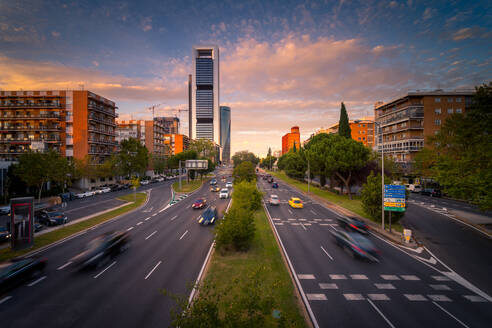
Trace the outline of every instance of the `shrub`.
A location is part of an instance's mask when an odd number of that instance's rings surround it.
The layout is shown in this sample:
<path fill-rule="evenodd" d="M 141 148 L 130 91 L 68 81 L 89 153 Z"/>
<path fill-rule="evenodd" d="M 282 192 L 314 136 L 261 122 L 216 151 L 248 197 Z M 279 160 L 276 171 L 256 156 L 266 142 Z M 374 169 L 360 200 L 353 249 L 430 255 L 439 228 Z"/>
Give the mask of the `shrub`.
<path fill-rule="evenodd" d="M 255 227 L 253 216 L 253 212 L 243 207 L 237 207 L 233 206 L 216 227 L 215 232 L 216 249 L 223 253 L 230 251 L 247 251 L 249 248 L 254 237 Z"/>
<path fill-rule="evenodd" d="M 244 161 L 236 166 L 233 171 L 234 182 L 237 183 L 243 181 L 256 181 L 256 178 L 255 167 L 253 163 L 249 161 Z"/>
<path fill-rule="evenodd" d="M 258 210 L 261 206 L 262 194 L 258 190 L 255 183 L 243 181 L 235 185 L 233 193 L 233 207 L 239 207 L 244 208 L 248 210 L 254 211 Z"/>

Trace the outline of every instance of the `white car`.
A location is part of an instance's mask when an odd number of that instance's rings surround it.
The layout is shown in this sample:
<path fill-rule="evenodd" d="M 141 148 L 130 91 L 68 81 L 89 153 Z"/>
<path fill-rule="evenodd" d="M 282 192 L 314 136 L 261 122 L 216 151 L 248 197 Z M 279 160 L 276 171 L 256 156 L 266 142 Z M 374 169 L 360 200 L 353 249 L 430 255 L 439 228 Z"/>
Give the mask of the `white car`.
<path fill-rule="evenodd" d="M 87 192 L 82 192 L 75 195 L 77 198 L 81 198 L 90 197 L 94 195 L 96 193 L 93 191 L 85 191 Z"/>
<path fill-rule="evenodd" d="M 221 199 L 225 198 L 226 200 L 229 196 L 229 190 L 226 188 L 224 188 L 220 190 L 219 197 Z"/>
<path fill-rule="evenodd" d="M 98 190 L 101 192 L 99 192 L 100 194 L 105 193 L 111 192 L 111 188 L 109 187 L 105 187 Z"/>
<path fill-rule="evenodd" d="M 226 184 L 226 188 L 232 188 L 233 186 L 232 182 L 227 182 Z"/>
<path fill-rule="evenodd" d="M 269 202 L 270 205 L 279 205 L 280 203 L 279 199 L 277 195 L 272 194 L 270 197 Z"/>
<path fill-rule="evenodd" d="M 150 183 L 150 181 L 148 180 L 144 180 L 140 181 L 141 186 L 142 185 L 146 185 Z"/>

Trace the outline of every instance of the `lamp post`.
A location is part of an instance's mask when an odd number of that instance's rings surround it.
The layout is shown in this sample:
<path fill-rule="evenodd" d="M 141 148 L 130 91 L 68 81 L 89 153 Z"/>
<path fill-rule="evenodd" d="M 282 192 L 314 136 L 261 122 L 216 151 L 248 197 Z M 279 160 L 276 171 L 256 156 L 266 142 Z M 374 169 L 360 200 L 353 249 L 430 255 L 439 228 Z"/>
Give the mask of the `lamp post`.
<path fill-rule="evenodd" d="M 385 212 L 384 207 L 384 140 L 383 129 L 381 123 L 374 121 L 374 124 L 380 128 L 381 130 L 381 171 L 382 181 L 381 185 L 382 195 L 382 227 L 383 231 L 385 229 L 384 220 L 384 216 Z"/>

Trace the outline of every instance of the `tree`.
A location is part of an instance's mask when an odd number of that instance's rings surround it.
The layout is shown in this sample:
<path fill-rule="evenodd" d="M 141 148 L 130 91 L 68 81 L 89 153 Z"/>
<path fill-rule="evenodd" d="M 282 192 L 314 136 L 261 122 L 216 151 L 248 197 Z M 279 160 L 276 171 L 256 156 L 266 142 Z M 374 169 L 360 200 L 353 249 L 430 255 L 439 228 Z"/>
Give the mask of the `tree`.
<path fill-rule="evenodd" d="M 338 134 L 341 136 L 348 138 L 351 138 L 351 128 L 350 128 L 348 116 L 344 103 L 342 101 L 341 106 Z"/>
<path fill-rule="evenodd" d="M 259 158 L 257 157 L 252 153 L 246 150 L 245 151 L 241 151 L 237 152 L 232 156 L 232 160 L 234 164 L 234 167 L 238 165 L 242 162 L 244 161 L 248 161 L 256 165 L 259 163 Z"/>
<path fill-rule="evenodd" d="M 191 140 L 190 143 L 189 150 L 194 151 L 197 153 L 200 158 L 206 159 L 210 159 L 215 160 L 217 153 L 215 145 L 212 141 L 205 139 L 194 139 L 196 140 Z"/>
<path fill-rule="evenodd" d="M 438 134 L 429 138 L 428 143 L 436 154 L 435 163 L 432 163 L 433 176 L 440 184 L 443 189 L 449 196 L 472 201 L 476 203 L 484 210 L 492 208 L 492 85 L 492 81 L 477 88 L 471 104 L 466 110 L 466 114 L 454 114 L 446 120 Z"/>
<path fill-rule="evenodd" d="M 304 152 L 301 151 L 297 152 L 290 151 L 281 157 L 282 161 L 279 160 L 278 164 L 281 169 L 285 171 L 288 176 L 296 179 L 303 180 L 307 169 L 307 163 Z"/>
<path fill-rule="evenodd" d="M 234 182 L 237 183 L 243 181 L 255 181 L 256 179 L 255 169 L 254 164 L 248 161 L 243 161 L 245 162 L 242 162 L 234 168 L 233 172 Z"/>
<path fill-rule="evenodd" d="M 331 138 L 329 134 L 321 133 L 312 137 L 305 147 L 306 153 L 306 157 L 309 161 L 310 165 L 310 171 L 315 175 L 320 176 L 320 185 L 324 186 L 326 182 L 326 176 L 332 174 L 332 172 L 327 172 L 324 158 L 325 154 L 329 151 L 330 143 L 328 139 Z"/>
<path fill-rule="evenodd" d="M 166 159 L 159 157 L 153 157 L 152 160 L 154 172 L 155 172 L 158 174 L 163 174 L 167 167 L 167 164 Z"/>
<path fill-rule="evenodd" d="M 125 176 L 144 175 L 147 168 L 149 164 L 149 153 L 146 147 L 142 145 L 138 139 L 132 138 L 122 140 L 121 145 L 121 149 L 115 159 L 115 168 L 119 174 Z"/>

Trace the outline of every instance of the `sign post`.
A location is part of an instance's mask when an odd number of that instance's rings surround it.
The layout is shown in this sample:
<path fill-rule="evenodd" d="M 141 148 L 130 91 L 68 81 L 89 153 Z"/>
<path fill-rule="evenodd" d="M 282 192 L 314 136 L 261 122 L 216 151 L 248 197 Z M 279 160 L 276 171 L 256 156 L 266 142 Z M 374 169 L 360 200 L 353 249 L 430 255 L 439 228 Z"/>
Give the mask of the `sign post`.
<path fill-rule="evenodd" d="M 405 212 L 405 186 L 401 185 L 384 185 L 384 210 L 389 212 L 389 228 L 391 232 L 391 214 L 394 210 L 394 212 Z"/>

